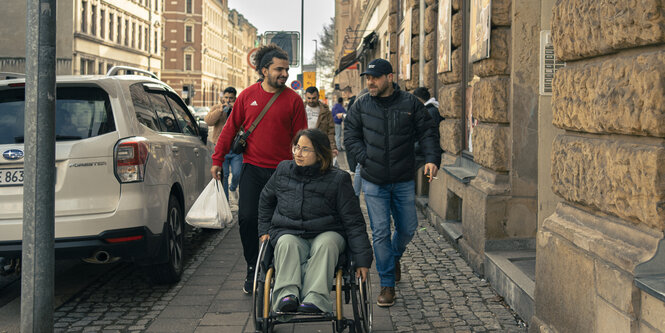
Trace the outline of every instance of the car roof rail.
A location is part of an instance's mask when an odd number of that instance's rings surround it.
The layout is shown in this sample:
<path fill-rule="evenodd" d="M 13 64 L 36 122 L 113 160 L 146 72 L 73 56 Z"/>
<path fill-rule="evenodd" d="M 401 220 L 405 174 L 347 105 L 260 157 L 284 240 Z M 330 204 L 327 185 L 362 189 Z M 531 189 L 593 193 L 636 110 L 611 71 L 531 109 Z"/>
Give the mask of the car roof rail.
<path fill-rule="evenodd" d="M 13 79 L 24 78 L 27 76 L 23 73 L 7 72 L 0 72 L 0 80 L 6 80 Z"/>
<path fill-rule="evenodd" d="M 145 74 L 157 80 L 159 80 L 159 78 L 153 73 L 149 71 L 141 69 L 128 66 L 114 66 L 107 72 L 106 76 L 110 76 L 121 75 L 118 73 L 122 70 L 124 70 L 126 74 L 125 75 L 133 75 L 133 73 L 131 74 L 127 74 L 127 73 L 131 72 L 135 72 Z"/>

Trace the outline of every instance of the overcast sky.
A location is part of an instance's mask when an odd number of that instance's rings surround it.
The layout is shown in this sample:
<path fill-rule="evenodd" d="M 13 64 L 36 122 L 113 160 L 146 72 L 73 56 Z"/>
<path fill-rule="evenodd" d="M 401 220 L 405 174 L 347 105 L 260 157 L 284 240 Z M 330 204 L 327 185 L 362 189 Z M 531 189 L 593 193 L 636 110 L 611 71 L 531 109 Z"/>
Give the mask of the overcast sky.
<path fill-rule="evenodd" d="M 258 29 L 259 34 L 263 34 L 266 31 L 300 31 L 301 25 L 301 0 L 228 0 L 229 8 L 235 9 L 245 17 L 252 24 Z M 323 30 L 323 26 L 329 23 L 331 17 L 334 17 L 334 0 L 304 0 L 305 9 L 304 26 L 304 54 L 305 64 L 312 63 L 315 46 L 313 39 L 318 39 Z M 300 68 L 294 68 L 288 72 L 290 73 L 289 81 L 295 78 L 295 74 L 300 72 Z"/>

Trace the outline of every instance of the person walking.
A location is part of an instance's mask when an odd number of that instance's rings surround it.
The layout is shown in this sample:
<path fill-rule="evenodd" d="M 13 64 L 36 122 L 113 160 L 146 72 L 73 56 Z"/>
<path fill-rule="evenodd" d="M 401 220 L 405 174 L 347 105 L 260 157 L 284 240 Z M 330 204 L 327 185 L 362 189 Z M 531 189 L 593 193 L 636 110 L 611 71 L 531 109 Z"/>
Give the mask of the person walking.
<path fill-rule="evenodd" d="M 348 111 L 345 121 L 344 142 L 347 152 L 353 155 L 361 166 L 362 189 L 364 193 L 371 227 L 376 265 L 380 278 L 381 290 L 376 302 L 381 307 L 392 306 L 395 302 L 395 282 L 401 279 L 400 259 L 417 228 L 418 222 L 415 204 L 415 155 L 413 149 L 415 141 L 419 142 L 425 156 L 424 173 L 431 178 L 436 176 L 441 159 L 435 126 L 424 106 L 414 95 L 401 90 L 394 81 L 392 65 L 385 59 L 374 59 L 363 73 L 369 93 L 359 97 Z M 395 232 L 391 236 L 391 215 L 394 221 Z"/>
<path fill-rule="evenodd" d="M 335 142 L 337 147 L 340 152 L 344 150 L 341 139 L 342 139 L 342 122 L 344 117 L 346 113 L 346 110 L 342 104 L 343 102 L 343 98 L 338 96 L 337 103 L 333 106 L 332 111 L 333 120 L 335 129 Z"/>
<path fill-rule="evenodd" d="M 285 86 L 288 77 L 289 63 L 288 54 L 274 43 L 260 47 L 256 54 L 256 68 L 261 80 L 242 91 L 235 102 L 232 112 L 221 132 L 212 158 L 213 164 L 210 170 L 213 178 L 218 180 L 224 177 L 222 165 L 239 129 L 248 130 L 270 100 L 274 101 L 247 139 L 244 153 L 243 174 L 239 183 L 238 215 L 239 227 L 244 256 L 247 266 L 247 273 L 242 290 L 248 294 L 252 292 L 254 269 L 258 255 L 258 233 L 257 226 L 258 212 L 257 208 L 261 191 L 279 163 L 292 158 L 291 141 L 298 131 L 308 126 L 302 99 L 296 92 Z"/>
<path fill-rule="evenodd" d="M 327 135 L 329 139 L 332 152 L 334 157 L 336 157 L 338 153 L 337 147 L 335 143 L 335 131 L 332 113 L 327 105 L 319 100 L 319 93 L 317 87 L 311 86 L 305 90 L 306 104 L 306 111 L 308 122 L 308 128 L 317 128 Z"/>
<path fill-rule="evenodd" d="M 231 112 L 236 99 L 237 91 L 234 87 L 228 87 L 223 91 L 221 103 L 213 106 L 209 113 L 203 118 L 206 124 L 213 127 L 213 131 L 210 140 L 216 144 L 223 127 Z M 236 154 L 230 151 L 225 156 L 222 167 L 223 171 L 222 183 L 225 195 L 229 199 L 229 190 L 233 195 L 234 199 L 238 199 L 236 191 L 242 171 L 242 165 L 243 161 L 242 154 Z M 230 174 L 232 175 L 230 187 L 228 179 Z"/>

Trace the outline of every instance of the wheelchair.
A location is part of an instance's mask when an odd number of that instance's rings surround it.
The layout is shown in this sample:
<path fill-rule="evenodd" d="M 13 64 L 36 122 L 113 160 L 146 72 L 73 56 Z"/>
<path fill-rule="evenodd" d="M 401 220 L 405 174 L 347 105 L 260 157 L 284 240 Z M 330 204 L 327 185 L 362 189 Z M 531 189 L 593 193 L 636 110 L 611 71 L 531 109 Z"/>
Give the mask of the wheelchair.
<path fill-rule="evenodd" d="M 280 324 L 322 322 L 332 322 L 333 332 L 343 332 L 348 328 L 350 333 L 367 333 L 372 332 L 372 322 L 371 283 L 369 273 L 364 283 L 360 277 L 356 278 L 355 265 L 348 250 L 344 251 L 340 256 L 335 271 L 334 284 L 332 288 L 336 295 L 336 303 L 333 312 L 318 314 L 309 314 L 294 312 L 276 312 L 272 310 L 273 290 L 275 270 L 273 262 L 273 247 L 268 240 L 260 244 L 259 254 L 255 271 L 253 287 L 253 300 L 252 315 L 256 332 L 272 332 L 275 326 Z M 345 305 L 351 303 L 353 315 L 352 319 L 344 315 L 343 301 Z"/>

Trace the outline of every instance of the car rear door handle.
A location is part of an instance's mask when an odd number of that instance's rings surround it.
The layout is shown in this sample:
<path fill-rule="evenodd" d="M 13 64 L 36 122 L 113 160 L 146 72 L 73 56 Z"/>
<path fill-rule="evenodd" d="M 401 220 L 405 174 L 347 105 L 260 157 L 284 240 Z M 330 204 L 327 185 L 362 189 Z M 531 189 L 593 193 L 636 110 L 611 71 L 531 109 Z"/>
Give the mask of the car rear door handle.
<path fill-rule="evenodd" d="M 199 148 L 194 148 L 194 150 L 193 150 L 196 156 L 199 156 Z"/>
<path fill-rule="evenodd" d="M 177 153 L 179 150 L 180 149 L 176 146 L 172 146 L 172 149 L 171 147 L 172 152 Z"/>

